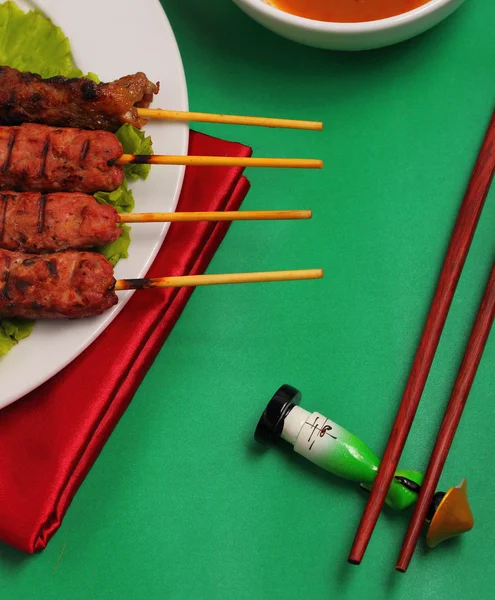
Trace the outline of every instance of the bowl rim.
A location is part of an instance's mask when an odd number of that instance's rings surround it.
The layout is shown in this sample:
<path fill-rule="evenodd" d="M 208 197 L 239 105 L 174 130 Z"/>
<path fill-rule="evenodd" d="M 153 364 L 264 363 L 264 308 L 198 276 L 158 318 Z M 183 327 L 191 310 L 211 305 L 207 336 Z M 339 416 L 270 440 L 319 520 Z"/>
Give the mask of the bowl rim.
<path fill-rule="evenodd" d="M 465 0 L 430 0 L 426 3 L 414 9 L 398 15 L 382 19 L 362 22 L 332 22 L 316 20 L 291 14 L 273 6 L 262 0 L 233 0 L 237 3 L 246 5 L 262 13 L 267 16 L 291 26 L 308 29 L 319 32 L 357 33 L 381 31 L 390 29 L 425 18 L 450 4 L 461 3 Z"/>

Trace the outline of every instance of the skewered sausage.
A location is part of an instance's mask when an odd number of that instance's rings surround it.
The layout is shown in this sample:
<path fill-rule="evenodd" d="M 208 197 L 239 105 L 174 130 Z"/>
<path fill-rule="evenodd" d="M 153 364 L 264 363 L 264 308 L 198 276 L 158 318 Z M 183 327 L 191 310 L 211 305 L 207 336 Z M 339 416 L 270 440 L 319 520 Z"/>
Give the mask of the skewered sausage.
<path fill-rule="evenodd" d="M 122 156 L 123 150 L 119 141 L 114 134 L 102 131 L 87 131 L 71 128 L 59 129 L 37 124 L 24 124 L 20 126 L 8 127 L 0 127 L 0 189 L 4 190 L 49 192 L 64 191 L 75 191 L 87 193 L 116 190 L 124 179 L 124 169 L 115 163 Z"/>
<path fill-rule="evenodd" d="M 99 315 L 116 304 L 118 300 L 114 289 L 115 283 L 112 264 L 100 253 L 68 251 L 53 254 L 37 255 L 0 250 L 0 318 L 20 317 L 31 319 L 75 319 Z"/>
<path fill-rule="evenodd" d="M 118 238 L 122 230 L 118 226 L 120 219 L 118 213 L 112 206 L 99 204 L 93 196 L 80 193 L 65 193 L 43 194 L 36 192 L 19 193 L 7 191 L 0 193 L 0 248 L 9 250 L 35 253 L 48 252 L 55 252 L 71 248 L 76 249 L 86 249 L 111 243 Z"/>
<path fill-rule="evenodd" d="M 123 123 L 128 123 L 140 129 L 148 122 L 137 114 L 137 107 L 148 108 L 154 96 L 158 91 L 160 86 L 154 84 L 141 72 L 127 76 L 110 83 L 96 83 L 86 78 L 75 78 L 69 79 L 59 76 L 43 80 L 39 75 L 2 66 L 0 70 L 0 125 L 18 125 L 25 122 L 38 123 L 61 127 L 73 127 L 85 129 L 99 129 L 115 132 Z"/>

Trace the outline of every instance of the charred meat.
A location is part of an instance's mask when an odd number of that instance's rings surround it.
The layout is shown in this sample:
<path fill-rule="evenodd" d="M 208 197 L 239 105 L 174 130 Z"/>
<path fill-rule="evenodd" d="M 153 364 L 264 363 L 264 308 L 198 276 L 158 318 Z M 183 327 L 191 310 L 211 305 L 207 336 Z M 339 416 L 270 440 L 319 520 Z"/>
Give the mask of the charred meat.
<path fill-rule="evenodd" d="M 0 127 L 0 190 L 53 192 L 62 191 L 74 191 L 86 193 L 115 190 L 124 180 L 124 169 L 115 163 L 122 155 L 123 149 L 115 134 L 103 131 L 88 131 L 71 128 L 63 129 L 34 124 L 25 124 L 20 126 Z"/>
<path fill-rule="evenodd" d="M 85 249 L 111 243 L 119 237 L 121 230 L 118 225 L 120 219 L 117 212 L 112 206 L 99 204 L 93 196 L 80 193 L 65 193 L 43 194 L 36 192 L 19 193 L 7 191 L 0 194 L 0 248 L 9 250 L 33 253 L 56 252 L 70 248 Z"/>
<path fill-rule="evenodd" d="M 60 76 L 44 79 L 39 75 L 2 66 L 0 70 L 0 125 L 17 125 L 27 122 L 62 127 L 71 127 L 115 132 L 121 125 L 128 123 L 140 129 L 146 124 L 146 119 L 138 117 L 137 108 L 148 108 L 154 95 L 158 93 L 159 86 L 149 81 L 145 74 L 141 72 L 123 77 L 110 83 L 98 83 L 86 78 L 74 78 L 70 79 Z"/>
<path fill-rule="evenodd" d="M 100 253 L 68 251 L 54 254 L 36 255 L 0 250 L 0 317 L 5 318 L 18 317 L 32 319 L 75 319 L 99 315 L 116 304 L 118 300 L 114 288 L 115 283 L 112 265 Z"/>

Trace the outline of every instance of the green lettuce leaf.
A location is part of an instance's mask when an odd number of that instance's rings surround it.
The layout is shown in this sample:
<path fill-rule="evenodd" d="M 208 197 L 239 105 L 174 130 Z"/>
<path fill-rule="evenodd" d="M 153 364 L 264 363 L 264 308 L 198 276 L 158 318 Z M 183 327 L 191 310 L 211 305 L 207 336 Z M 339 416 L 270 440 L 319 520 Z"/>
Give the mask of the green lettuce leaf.
<path fill-rule="evenodd" d="M 120 213 L 128 213 L 133 211 L 135 203 L 132 191 L 128 187 L 127 181 L 125 179 L 121 186 L 112 192 L 97 192 L 94 196 L 100 204 L 108 204 L 113 206 Z"/>
<path fill-rule="evenodd" d="M 152 143 L 151 137 L 146 135 L 144 132 L 137 129 L 129 124 L 124 124 L 116 133 L 117 136 L 123 147 L 125 154 L 149 155 L 154 153 Z M 144 180 L 148 177 L 151 167 L 150 165 L 126 165 L 124 168 L 127 179 L 134 181 L 140 178 Z"/>
<path fill-rule="evenodd" d="M 126 123 L 118 130 L 116 134 L 124 149 L 124 153 L 135 154 L 153 154 L 152 140 L 148 135 Z M 112 192 L 97 192 L 94 197 L 102 204 L 111 204 L 120 213 L 133 211 L 135 203 L 132 191 L 128 187 L 126 180 L 118 189 Z M 127 258 L 130 241 L 130 227 L 124 225 L 121 236 L 111 244 L 97 248 L 114 266 L 123 258 Z M 147 179 L 150 169 L 150 165 L 127 165 L 125 169 L 127 180 Z"/>
<path fill-rule="evenodd" d="M 128 250 L 130 243 L 130 233 L 131 229 L 127 224 L 122 224 L 122 233 L 115 242 L 102 246 L 96 248 L 96 251 L 102 253 L 112 264 L 114 266 L 118 263 L 120 259 L 128 257 Z"/>
<path fill-rule="evenodd" d="M 0 321 L 0 356 L 6 354 L 21 340 L 29 336 L 33 329 L 34 325 L 34 321 L 15 319 L 11 319 L 9 320 L 5 319 Z"/>
<path fill-rule="evenodd" d="M 61 75 L 68 77 L 80 77 L 84 74 L 75 67 L 72 56 L 69 42 L 62 30 L 39 12 L 35 10 L 25 13 L 11 0 L 0 5 L 0 64 L 8 65 L 22 71 L 31 71 L 46 77 Z"/>

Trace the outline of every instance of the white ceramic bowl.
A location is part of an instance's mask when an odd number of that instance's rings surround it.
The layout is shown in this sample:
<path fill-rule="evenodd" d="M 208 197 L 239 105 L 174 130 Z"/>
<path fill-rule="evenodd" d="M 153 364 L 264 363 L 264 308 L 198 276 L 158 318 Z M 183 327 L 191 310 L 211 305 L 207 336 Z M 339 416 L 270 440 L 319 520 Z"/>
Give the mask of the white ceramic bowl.
<path fill-rule="evenodd" d="M 462 4 L 464 0 L 431 0 L 423 6 L 403 14 L 385 19 L 358 23 L 342 23 L 318 21 L 292 15 L 272 6 L 263 0 L 233 0 L 243 11 L 265 27 L 284 37 L 306 45 L 320 48 L 336 50 L 367 50 L 391 45 L 413 37 L 431 28 L 450 15 Z"/>

